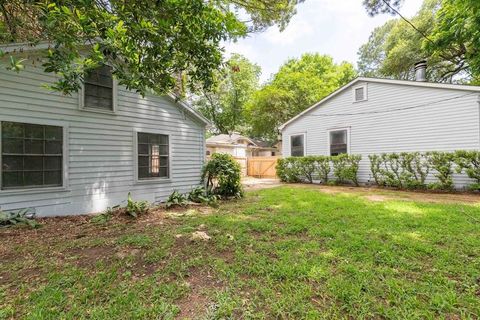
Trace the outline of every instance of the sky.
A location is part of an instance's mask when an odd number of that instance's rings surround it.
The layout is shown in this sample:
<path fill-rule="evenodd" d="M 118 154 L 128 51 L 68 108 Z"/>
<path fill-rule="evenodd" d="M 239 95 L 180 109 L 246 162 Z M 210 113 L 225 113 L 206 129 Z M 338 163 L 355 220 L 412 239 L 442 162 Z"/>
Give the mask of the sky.
<path fill-rule="evenodd" d="M 357 52 L 361 45 L 368 41 L 369 36 L 375 27 L 383 25 L 387 20 L 395 17 L 387 14 L 370 17 L 362 5 L 362 0 L 307 0 L 297 6 L 297 13 L 292 19 L 285 30 L 281 32 L 274 26 L 261 33 L 253 34 L 244 39 L 226 44 L 225 49 L 227 56 L 233 53 L 239 53 L 261 66 L 262 70 L 261 81 L 266 82 L 287 59 L 299 57 L 306 52 L 318 53 L 331 55 L 335 62 L 349 61 L 356 66 Z M 424 0 L 405 0 L 399 11 L 406 17 L 411 17 L 416 13 Z"/>

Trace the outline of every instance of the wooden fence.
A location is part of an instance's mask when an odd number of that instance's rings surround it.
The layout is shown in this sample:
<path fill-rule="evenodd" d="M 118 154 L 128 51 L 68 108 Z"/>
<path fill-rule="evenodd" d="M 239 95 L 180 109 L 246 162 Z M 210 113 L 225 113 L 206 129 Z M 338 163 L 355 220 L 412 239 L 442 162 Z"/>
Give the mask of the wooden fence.
<path fill-rule="evenodd" d="M 247 169 L 247 175 L 250 176 L 260 178 L 276 178 L 276 165 L 278 157 L 252 157 L 248 158 Z"/>

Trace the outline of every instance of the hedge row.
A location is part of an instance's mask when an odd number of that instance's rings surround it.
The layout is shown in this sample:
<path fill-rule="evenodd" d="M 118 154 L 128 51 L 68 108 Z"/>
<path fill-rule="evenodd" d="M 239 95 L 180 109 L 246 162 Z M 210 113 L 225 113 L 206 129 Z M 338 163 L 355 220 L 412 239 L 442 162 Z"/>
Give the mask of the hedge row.
<path fill-rule="evenodd" d="M 279 159 L 276 167 L 277 173 L 281 181 L 293 183 L 296 182 L 306 182 L 313 183 L 314 178 L 318 178 L 321 182 L 325 184 L 329 183 L 329 175 L 332 171 L 335 178 L 332 182 L 341 184 L 352 183 L 358 186 L 358 169 L 361 156 L 357 155 L 352 155 L 342 154 L 337 156 L 317 156 L 291 157 Z"/>
<path fill-rule="evenodd" d="M 480 151 L 468 151 L 460 150 L 453 152 L 429 152 L 425 153 L 413 152 L 392 153 L 376 155 L 369 155 L 371 173 L 376 185 L 406 189 L 433 189 L 450 190 L 454 188 L 453 173 L 464 173 L 476 182 L 468 187 L 472 190 L 480 190 Z M 319 156 L 291 157 L 278 160 L 277 173 L 282 182 L 304 182 L 313 183 L 313 180 L 320 180 L 323 184 L 332 183 L 342 184 L 350 183 L 358 186 L 358 170 L 361 156 L 344 154 L 337 156 Z M 438 181 L 426 185 L 426 179 L 430 172 Z M 334 181 L 329 181 L 329 176 L 333 172 Z"/>
<path fill-rule="evenodd" d="M 464 173 L 470 178 L 475 180 L 476 182 L 468 187 L 472 190 L 480 190 L 480 152 L 459 150 L 454 152 L 429 152 L 425 153 L 413 152 L 393 153 L 369 156 L 372 175 L 377 185 L 382 186 L 411 189 L 423 189 L 427 188 L 431 189 L 450 190 L 454 189 L 453 176 L 454 173 Z M 425 181 L 430 171 L 437 181 L 427 185 Z"/>

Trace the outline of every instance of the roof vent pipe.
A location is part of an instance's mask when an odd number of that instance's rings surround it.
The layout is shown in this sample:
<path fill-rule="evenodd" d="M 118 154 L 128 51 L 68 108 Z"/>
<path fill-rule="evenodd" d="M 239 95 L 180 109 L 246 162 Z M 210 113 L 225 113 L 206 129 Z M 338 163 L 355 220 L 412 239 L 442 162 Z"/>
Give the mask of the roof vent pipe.
<path fill-rule="evenodd" d="M 415 73 L 415 77 L 416 81 L 422 82 L 426 82 L 426 77 L 427 61 L 425 60 L 423 60 L 416 63 L 415 63 L 414 67 Z"/>

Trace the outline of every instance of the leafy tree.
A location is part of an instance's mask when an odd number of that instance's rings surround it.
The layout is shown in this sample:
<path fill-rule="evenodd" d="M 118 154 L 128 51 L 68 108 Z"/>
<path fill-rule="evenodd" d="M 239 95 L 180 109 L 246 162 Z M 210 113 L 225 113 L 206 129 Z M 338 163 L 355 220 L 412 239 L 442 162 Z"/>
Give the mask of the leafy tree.
<path fill-rule="evenodd" d="M 244 109 L 246 103 L 259 85 L 259 77 L 261 70 L 259 66 L 251 62 L 246 58 L 239 54 L 233 54 L 221 70 L 216 73 L 216 80 L 214 85 L 208 90 L 204 89 L 199 96 L 193 98 L 193 105 L 206 117 L 214 124 L 214 133 L 230 134 L 234 131 L 240 131 L 245 125 Z"/>
<path fill-rule="evenodd" d="M 298 59 L 291 59 L 286 62 L 266 85 L 253 95 L 246 108 L 252 136 L 269 140 L 273 142 L 277 139 L 278 131 L 278 126 L 345 84 L 354 78 L 355 74 L 353 66 L 346 62 L 335 64 L 330 56 L 317 54 L 304 54 Z"/>
<path fill-rule="evenodd" d="M 480 68 L 475 68 L 474 63 L 478 59 L 480 65 L 475 43 L 479 43 L 480 38 L 477 31 L 480 25 L 480 2 L 473 0 L 425 0 L 419 12 L 410 20 L 404 17 L 389 21 L 384 25 L 374 30 L 368 42 L 360 48 L 358 65 L 360 74 L 368 76 L 375 76 L 402 79 L 414 79 L 413 63 L 426 58 L 429 66 L 426 79 L 437 82 L 479 82 Z M 364 4 L 369 14 L 374 15 L 385 12 L 397 14 L 402 1 L 374 0 L 365 0 Z"/>
<path fill-rule="evenodd" d="M 180 77 L 191 87 L 209 87 L 213 81 L 213 71 L 221 66 L 222 58 L 221 41 L 245 36 L 249 31 L 258 31 L 276 23 L 283 29 L 295 12 L 295 6 L 303 0 L 161 0 L 157 1 L 137 0 L 133 1 L 113 0 L 12 0 L 0 2 L 0 42 L 20 42 L 25 41 L 35 44 L 39 41 L 48 41 L 50 48 L 45 54 L 44 71 L 57 73 L 59 80 L 51 87 L 64 93 L 69 93 L 78 90 L 86 72 L 103 63 L 111 64 L 120 84 L 143 93 L 150 89 L 163 93 L 173 90 Z M 22 69 L 21 62 L 11 55 L 11 69 L 18 71 Z"/>

